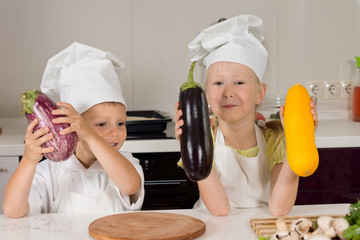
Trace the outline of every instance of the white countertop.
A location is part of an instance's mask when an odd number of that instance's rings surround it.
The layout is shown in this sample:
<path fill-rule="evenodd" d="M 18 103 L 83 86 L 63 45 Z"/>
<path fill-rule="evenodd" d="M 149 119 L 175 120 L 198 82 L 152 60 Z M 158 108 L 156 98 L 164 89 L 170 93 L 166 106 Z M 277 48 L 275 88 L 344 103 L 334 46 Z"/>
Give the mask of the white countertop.
<path fill-rule="evenodd" d="M 0 239 L 5 240 L 11 239 L 32 240 L 41 240 L 64 239 L 70 240 L 91 239 L 88 232 L 88 227 L 91 222 L 106 215 L 76 214 L 33 214 L 17 219 L 10 219 L 3 215 L 0 215 Z M 217 217 L 211 216 L 207 210 L 193 210 L 189 209 L 183 210 L 176 210 L 156 211 L 159 212 L 166 212 L 186 215 L 200 219 L 206 224 L 206 232 L 197 240 L 217 240 L 221 239 L 226 240 L 240 239 L 253 240 L 259 239 L 250 225 L 250 218 L 261 218 L 272 217 L 269 213 L 267 208 L 255 208 L 253 209 L 241 209 L 233 210 L 227 217 Z M 303 205 L 295 206 L 288 216 L 325 215 L 344 215 L 349 212 L 349 204 L 331 204 L 327 205 Z"/>
<path fill-rule="evenodd" d="M 316 143 L 318 148 L 333 148 L 356 147 L 360 147 L 360 122 L 356 122 L 346 119 L 325 119 L 320 121 L 319 127 L 316 132 Z M 0 118 L 0 127 L 2 128 L 2 132 L 0 135 L 0 156 L 21 156 L 24 151 L 24 137 L 27 124 L 25 117 L 23 118 Z M 175 152 L 180 151 L 180 146 L 178 141 L 174 139 L 156 139 L 154 140 L 127 140 L 124 144 L 122 150 L 134 153 L 143 152 Z"/>

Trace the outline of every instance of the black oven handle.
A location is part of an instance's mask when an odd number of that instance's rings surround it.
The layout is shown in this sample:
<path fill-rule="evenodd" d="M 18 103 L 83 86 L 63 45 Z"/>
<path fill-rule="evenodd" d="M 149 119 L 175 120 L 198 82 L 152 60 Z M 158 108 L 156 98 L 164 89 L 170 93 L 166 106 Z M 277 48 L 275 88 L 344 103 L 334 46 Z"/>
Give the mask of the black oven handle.
<path fill-rule="evenodd" d="M 182 183 L 188 181 L 184 179 L 180 179 L 182 180 L 157 180 L 145 181 L 144 183 L 145 187 L 147 185 L 180 185 Z"/>

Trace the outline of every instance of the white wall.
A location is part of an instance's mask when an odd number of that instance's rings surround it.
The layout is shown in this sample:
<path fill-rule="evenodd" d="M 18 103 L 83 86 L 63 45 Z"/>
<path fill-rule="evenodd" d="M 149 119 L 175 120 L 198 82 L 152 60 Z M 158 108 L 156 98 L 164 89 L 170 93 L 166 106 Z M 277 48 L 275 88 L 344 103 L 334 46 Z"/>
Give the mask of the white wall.
<path fill-rule="evenodd" d="M 187 45 L 200 30 L 214 23 L 221 17 L 229 18 L 241 14 L 253 14 L 262 18 L 264 22 L 265 45 L 270 55 L 265 80 L 268 85 L 268 98 L 272 98 L 277 94 L 284 96 L 290 86 L 298 82 L 306 86 L 308 81 L 338 81 L 351 78 L 355 63 L 354 56 L 360 56 L 360 0 L 354 0 L 221 0 L 101 0 L 68 0 L 58 1 L 36 0 L 29 1 L 9 0 L 0 0 L 0 117 L 8 117 L 21 116 L 19 99 L 23 91 L 39 88 L 43 71 L 49 58 L 75 41 L 113 52 L 119 58 L 125 62 L 127 66 L 122 73 L 121 82 L 124 94 L 130 110 L 156 109 L 173 114 L 175 101 L 178 99 L 179 87 L 186 79 L 190 63 L 188 56 Z M 198 67 L 195 72 L 195 79 L 200 82 L 204 74 Z"/>

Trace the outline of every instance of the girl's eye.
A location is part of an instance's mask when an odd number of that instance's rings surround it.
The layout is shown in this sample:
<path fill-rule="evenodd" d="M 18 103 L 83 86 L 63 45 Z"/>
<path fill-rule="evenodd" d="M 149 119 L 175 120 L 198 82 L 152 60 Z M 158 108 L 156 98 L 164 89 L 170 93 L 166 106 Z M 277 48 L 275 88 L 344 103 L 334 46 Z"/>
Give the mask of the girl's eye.
<path fill-rule="evenodd" d="M 237 81 L 236 83 L 235 81 L 235 85 L 241 85 L 245 83 L 241 81 Z"/>
<path fill-rule="evenodd" d="M 100 123 L 96 124 L 96 126 L 102 127 L 106 125 L 105 123 Z"/>
<path fill-rule="evenodd" d="M 214 82 L 214 86 L 215 85 L 219 86 L 223 84 L 222 82 Z"/>
<path fill-rule="evenodd" d="M 118 125 L 119 127 L 126 126 L 126 123 L 124 122 L 119 122 Z"/>

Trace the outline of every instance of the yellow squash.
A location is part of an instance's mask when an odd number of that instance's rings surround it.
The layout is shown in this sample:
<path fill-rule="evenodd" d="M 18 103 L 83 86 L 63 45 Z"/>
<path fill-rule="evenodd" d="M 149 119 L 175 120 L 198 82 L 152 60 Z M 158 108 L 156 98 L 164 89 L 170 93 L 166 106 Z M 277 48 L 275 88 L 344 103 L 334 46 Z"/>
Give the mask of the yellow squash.
<path fill-rule="evenodd" d="M 285 100 L 284 119 L 285 136 L 286 140 L 287 158 L 290 166 L 294 173 L 300 176 L 305 177 L 312 175 L 318 167 L 319 161 L 319 157 L 316 145 L 315 138 L 314 123 L 310 105 L 310 97 L 306 89 L 298 83 L 289 89 Z"/>

